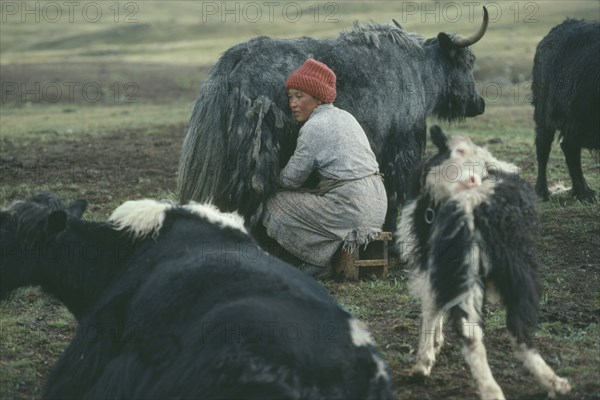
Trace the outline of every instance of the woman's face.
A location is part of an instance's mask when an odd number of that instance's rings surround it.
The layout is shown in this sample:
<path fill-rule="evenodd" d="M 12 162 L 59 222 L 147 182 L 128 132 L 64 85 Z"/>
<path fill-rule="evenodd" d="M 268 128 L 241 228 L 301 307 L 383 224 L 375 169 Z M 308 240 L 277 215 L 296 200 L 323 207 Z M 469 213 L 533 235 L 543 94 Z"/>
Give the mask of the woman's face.
<path fill-rule="evenodd" d="M 299 90 L 295 89 L 289 89 L 288 91 L 289 105 L 292 112 L 296 121 L 302 123 L 307 121 L 311 114 L 314 109 L 319 105 L 319 101 L 312 96 Z"/>

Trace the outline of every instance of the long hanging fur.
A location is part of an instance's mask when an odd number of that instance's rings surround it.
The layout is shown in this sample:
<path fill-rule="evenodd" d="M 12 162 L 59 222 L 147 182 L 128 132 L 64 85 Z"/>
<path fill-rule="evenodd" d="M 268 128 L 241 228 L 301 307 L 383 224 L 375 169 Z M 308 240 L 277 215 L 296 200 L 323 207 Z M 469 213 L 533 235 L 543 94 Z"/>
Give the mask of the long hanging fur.
<path fill-rule="evenodd" d="M 308 58 L 312 57 L 327 64 L 337 74 L 337 98 L 334 104 L 354 115 L 366 132 L 385 179 L 389 202 L 386 226 L 395 229 L 397 205 L 405 198 L 409 176 L 422 157 L 425 145 L 426 118 L 434 114 L 449 121 L 483 113 L 484 103 L 473 82 L 474 56 L 470 49 L 453 47 L 453 37 L 442 33 L 436 38 L 426 40 L 418 35 L 408 33 L 394 25 L 356 24 L 354 29 L 343 32 L 335 39 L 320 40 L 307 37 L 283 40 L 266 37 L 258 37 L 232 47 L 223 54 L 201 86 L 183 146 L 178 175 L 178 193 L 180 201 L 211 201 L 224 211 L 238 210 L 251 228 L 261 219 L 264 202 L 277 190 L 277 176 L 293 153 L 300 126 L 292 119 L 284 86 L 285 79 Z"/>

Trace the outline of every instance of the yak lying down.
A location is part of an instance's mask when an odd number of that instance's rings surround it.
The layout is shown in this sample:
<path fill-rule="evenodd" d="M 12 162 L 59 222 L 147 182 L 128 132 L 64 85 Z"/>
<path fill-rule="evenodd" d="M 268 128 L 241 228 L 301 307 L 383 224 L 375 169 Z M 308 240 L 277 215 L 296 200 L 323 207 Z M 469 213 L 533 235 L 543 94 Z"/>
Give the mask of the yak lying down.
<path fill-rule="evenodd" d="M 54 367 L 45 387 L 43 398 L 155 399 L 180 398 L 365 399 L 394 399 L 387 366 L 363 325 L 340 307 L 315 280 L 261 250 L 247 233 L 240 216 L 219 212 L 215 207 L 193 203 L 184 206 L 150 200 L 127 202 L 115 210 L 109 222 L 93 222 L 80 219 L 87 203 L 78 200 L 66 207 L 55 195 L 38 195 L 20 202 L 1 212 L 1 278 L 0 294 L 4 299 L 14 289 L 27 285 L 38 285 L 64 303 L 78 320 L 77 334 Z"/>

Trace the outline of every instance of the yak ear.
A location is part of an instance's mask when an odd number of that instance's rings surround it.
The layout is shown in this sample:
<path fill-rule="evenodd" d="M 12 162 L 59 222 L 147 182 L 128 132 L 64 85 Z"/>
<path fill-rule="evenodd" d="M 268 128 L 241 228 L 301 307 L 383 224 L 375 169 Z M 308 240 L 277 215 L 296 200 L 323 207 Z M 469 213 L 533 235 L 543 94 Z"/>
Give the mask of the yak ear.
<path fill-rule="evenodd" d="M 67 213 L 63 210 L 59 210 L 51 213 L 48 217 L 46 223 L 46 233 L 49 237 L 53 237 L 66 228 L 67 222 Z"/>
<path fill-rule="evenodd" d="M 448 148 L 448 141 L 446 136 L 441 128 L 437 125 L 430 126 L 430 134 L 433 144 L 437 147 L 440 152 L 446 151 Z"/>
<path fill-rule="evenodd" d="M 444 33 L 445 32 L 440 32 L 437 37 L 439 46 L 443 53 L 447 54 L 451 57 L 454 53 L 454 49 L 455 47 L 453 41 L 448 34 Z"/>
<path fill-rule="evenodd" d="M 77 218 L 81 218 L 87 207 L 88 203 L 87 201 L 82 199 L 78 199 L 70 203 L 67 207 L 67 211 L 69 215 Z"/>

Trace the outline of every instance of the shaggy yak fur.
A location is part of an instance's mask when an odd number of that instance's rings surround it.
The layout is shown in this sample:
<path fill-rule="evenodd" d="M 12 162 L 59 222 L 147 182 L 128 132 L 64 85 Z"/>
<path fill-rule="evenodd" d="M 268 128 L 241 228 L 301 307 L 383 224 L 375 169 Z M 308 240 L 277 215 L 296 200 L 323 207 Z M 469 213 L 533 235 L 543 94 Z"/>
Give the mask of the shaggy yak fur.
<path fill-rule="evenodd" d="M 252 228 L 261 218 L 265 201 L 276 192 L 279 173 L 294 152 L 300 126 L 293 120 L 284 86 L 287 77 L 311 57 L 328 65 L 337 74 L 337 98 L 333 104 L 353 114 L 365 131 L 384 177 L 389 202 L 385 228 L 393 231 L 396 223 L 397 206 L 404 200 L 410 172 L 421 160 L 426 140 L 426 117 L 433 115 L 450 121 L 483 114 L 485 104 L 475 85 L 473 74 L 475 56 L 468 46 L 480 40 L 488 25 L 487 12 L 484 7 L 484 20 L 478 32 L 468 37 L 463 37 L 441 33 L 430 39 L 403 30 L 399 25 L 355 24 L 354 29 L 340 33 L 336 39 L 316 39 L 307 37 L 281 40 L 262 36 L 232 47 L 223 54 L 201 86 L 183 146 L 178 175 L 178 195 L 180 201 L 211 201 L 222 210 L 238 210 Z"/>
<path fill-rule="evenodd" d="M 54 367 L 46 384 L 43 397 L 50 399 L 159 399 L 178 398 L 201 399 L 350 399 L 394 399 L 388 369 L 365 327 L 339 306 L 326 290 L 310 277 L 266 253 L 249 237 L 239 215 L 221 213 L 213 206 L 191 203 L 184 206 L 151 200 L 129 201 L 115 210 L 108 223 L 80 220 L 86 201 L 77 201 L 66 207 L 55 195 L 37 195 L 1 211 L 1 278 L 0 295 L 3 299 L 14 289 L 28 285 L 38 285 L 64 303 L 79 321 L 76 335 Z"/>
<path fill-rule="evenodd" d="M 414 184 L 414 195 L 403 208 L 398 235 L 399 252 L 411 268 L 410 289 L 422 301 L 422 335 L 413 374 L 428 376 L 443 343 L 443 317 L 447 313 L 462 342 L 464 357 L 476 381 L 482 400 L 504 399 L 503 392 L 494 379 L 488 364 L 483 339 L 483 308 L 486 295 L 498 294 L 506 308 L 506 325 L 514 341 L 516 356 L 550 394 L 570 391 L 569 381 L 556 375 L 532 346 L 532 338 L 537 321 L 539 296 L 537 266 L 534 254 L 536 227 L 538 223 L 536 196 L 531 187 L 519 177 L 516 166 L 497 160 L 486 150 L 473 144 L 469 139 L 458 137 L 447 138 L 438 126 L 431 128 L 432 140 L 439 150 L 424 165 Z"/>
<path fill-rule="evenodd" d="M 554 139 L 556 130 L 560 131 L 561 146 L 572 182 L 572 193 L 578 200 L 595 202 L 595 192 L 588 187 L 582 171 L 581 162 L 581 148 L 600 151 L 600 119 L 598 115 L 600 108 L 600 51 L 598 47 L 600 40 L 600 23 L 591 21 L 567 19 L 561 24 L 553 28 L 543 40 L 538 44 L 534 60 L 532 89 L 536 132 L 536 148 L 538 164 L 538 175 L 535 188 L 538 195 L 547 201 L 549 197 L 546 170 L 552 143 Z"/>

